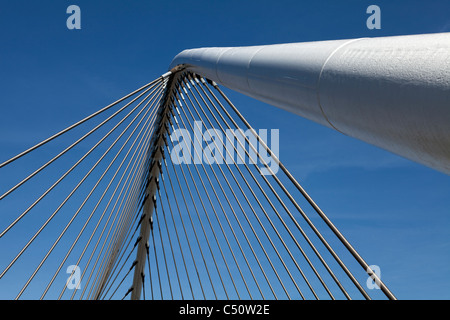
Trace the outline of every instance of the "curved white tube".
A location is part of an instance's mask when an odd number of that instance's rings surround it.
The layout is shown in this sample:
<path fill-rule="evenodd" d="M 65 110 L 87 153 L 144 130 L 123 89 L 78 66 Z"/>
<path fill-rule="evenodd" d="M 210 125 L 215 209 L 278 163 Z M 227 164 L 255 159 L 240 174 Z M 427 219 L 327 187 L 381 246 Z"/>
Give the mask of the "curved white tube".
<path fill-rule="evenodd" d="M 433 34 L 327 41 L 244 47 L 191 49 L 183 51 L 174 58 L 170 67 L 182 65 L 194 72 L 229 88 L 289 111 L 349 135 L 450 175 L 450 33 Z"/>

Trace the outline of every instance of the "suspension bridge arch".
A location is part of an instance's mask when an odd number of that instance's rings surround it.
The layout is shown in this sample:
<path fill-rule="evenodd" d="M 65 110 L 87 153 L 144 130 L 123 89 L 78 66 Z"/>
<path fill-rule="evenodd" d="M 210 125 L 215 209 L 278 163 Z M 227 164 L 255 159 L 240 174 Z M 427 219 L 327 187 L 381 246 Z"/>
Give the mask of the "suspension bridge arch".
<path fill-rule="evenodd" d="M 238 48 L 210 48 L 186 50 L 175 57 L 167 73 L 1 164 L 0 171 L 20 169 L 19 177 L 12 175 L 6 180 L 12 182 L 0 195 L 4 213 L 0 230 L 0 245 L 3 254 L 0 281 L 7 282 L 11 298 L 98 299 L 396 299 L 393 293 L 320 208 L 239 110 L 220 88 L 224 86 L 284 109 L 446 173 L 450 172 L 449 84 L 450 80 L 449 33 L 369 39 L 359 39 Z M 227 135 L 210 139 L 205 147 L 182 154 L 176 151 L 173 133 L 181 129 L 194 133 L 199 123 L 222 132 L 246 129 L 248 134 L 233 140 Z M 203 157 L 199 152 L 209 152 L 223 160 L 221 165 L 193 161 Z M 203 137 L 193 134 L 190 143 L 204 145 Z M 381 290 L 368 290 L 368 280 L 374 282 Z M 268 160 L 277 164 L 278 172 L 272 171 Z M 191 164 L 182 163 L 180 156 L 192 160 Z"/>

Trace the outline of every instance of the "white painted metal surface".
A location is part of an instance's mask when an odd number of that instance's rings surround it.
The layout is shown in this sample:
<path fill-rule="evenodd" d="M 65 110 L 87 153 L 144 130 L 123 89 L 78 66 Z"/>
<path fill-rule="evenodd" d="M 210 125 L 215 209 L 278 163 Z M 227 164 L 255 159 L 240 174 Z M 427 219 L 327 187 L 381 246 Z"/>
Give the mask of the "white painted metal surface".
<path fill-rule="evenodd" d="M 175 57 L 170 68 L 181 65 L 224 86 L 299 115 L 334 129 L 344 134 L 354 137 L 450 175 L 450 33 L 326 41 L 245 47 L 187 49 Z"/>

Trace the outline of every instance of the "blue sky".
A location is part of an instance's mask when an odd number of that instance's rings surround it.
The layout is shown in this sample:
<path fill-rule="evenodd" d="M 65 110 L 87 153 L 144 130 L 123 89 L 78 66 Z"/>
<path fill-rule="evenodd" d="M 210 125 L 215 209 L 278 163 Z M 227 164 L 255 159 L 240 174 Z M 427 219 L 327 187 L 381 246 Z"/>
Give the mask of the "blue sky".
<path fill-rule="evenodd" d="M 450 4 L 446 1 L 309 1 L 121 1 L 19 1 L 1 1 L 0 10 L 0 111 L 0 161 L 7 159 L 164 73 L 174 56 L 184 49 L 211 46 L 237 46 L 442 32 L 450 32 Z M 226 92 L 255 128 L 280 128 L 280 158 L 369 264 L 381 265 L 383 279 L 399 299 L 450 299 L 450 177 L 265 104 L 232 92 Z M 66 7 L 76 3 L 81 9 L 81 30 L 67 30 L 66 25 Z M 381 7 L 381 30 L 366 29 L 366 9 L 371 3 Z"/>

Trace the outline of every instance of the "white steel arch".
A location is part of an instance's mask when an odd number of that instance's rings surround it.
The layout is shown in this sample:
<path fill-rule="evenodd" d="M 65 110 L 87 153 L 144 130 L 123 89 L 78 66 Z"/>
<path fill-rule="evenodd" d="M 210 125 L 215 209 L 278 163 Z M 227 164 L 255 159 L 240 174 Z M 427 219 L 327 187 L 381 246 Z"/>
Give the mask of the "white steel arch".
<path fill-rule="evenodd" d="M 174 58 L 170 67 L 181 65 L 224 86 L 299 115 L 346 134 L 448 174 L 450 169 L 450 33 L 430 34 L 284 44 L 262 46 L 194 49 L 183 51 Z"/>

